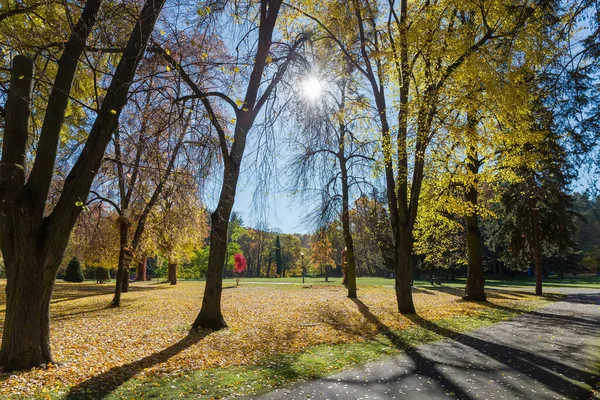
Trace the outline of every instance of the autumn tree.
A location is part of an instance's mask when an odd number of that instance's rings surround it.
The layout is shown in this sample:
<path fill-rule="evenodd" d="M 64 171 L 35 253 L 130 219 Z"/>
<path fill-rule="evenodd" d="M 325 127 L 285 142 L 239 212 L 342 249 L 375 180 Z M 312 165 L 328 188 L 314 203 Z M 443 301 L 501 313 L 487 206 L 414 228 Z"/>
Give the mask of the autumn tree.
<path fill-rule="evenodd" d="M 96 172 L 99 168 L 107 145 L 114 131 L 120 114 L 127 101 L 127 95 L 137 67 L 145 52 L 146 46 L 165 0 L 147 0 L 137 15 L 135 24 L 118 60 L 111 79 L 96 109 L 91 112 L 89 133 L 79 154 L 73 161 L 57 198 L 52 200 L 48 197 L 54 174 L 58 149 L 71 93 L 78 67 L 85 68 L 82 62 L 88 39 L 94 30 L 102 4 L 102 0 L 87 0 L 82 10 L 65 10 L 64 19 L 70 14 L 78 15 L 61 47 L 62 51 L 56 65 L 55 73 L 48 87 L 50 93 L 42 109 L 43 121 L 39 130 L 30 127 L 32 105 L 41 103 L 32 87 L 35 79 L 33 52 L 24 51 L 12 59 L 10 86 L 4 110 L 5 120 L 0 176 L 1 246 L 7 273 L 7 300 L 0 361 L 5 371 L 34 367 L 52 361 L 49 332 L 49 306 L 56 274 L 68 244 L 69 236 L 86 199 Z M 30 151 L 27 145 L 33 137 L 38 138 L 35 149 Z"/>
<path fill-rule="evenodd" d="M 293 134 L 292 143 L 296 153 L 292 165 L 292 187 L 301 191 L 305 202 L 313 197 L 320 197 L 320 204 L 312 213 L 311 217 L 319 227 L 325 226 L 335 218 L 341 219 L 347 260 L 347 277 L 348 297 L 356 298 L 356 259 L 350 221 L 350 208 L 353 197 L 369 184 L 368 180 L 374 147 L 373 142 L 368 133 L 372 127 L 371 121 L 364 111 L 365 101 L 359 92 L 353 66 L 342 61 L 341 63 L 330 62 L 321 68 L 328 72 L 312 72 L 318 76 L 309 78 L 316 79 L 320 82 L 318 87 L 305 86 L 303 106 L 299 108 L 299 121 L 303 131 L 302 135 Z M 327 51 L 317 61 L 331 56 Z M 318 89 L 320 93 L 310 93 Z M 305 85 L 310 85 L 310 80 Z"/>
<path fill-rule="evenodd" d="M 348 3 L 335 1 L 323 3 L 304 2 L 297 9 L 302 15 L 318 24 L 319 28 L 339 49 L 341 53 L 363 76 L 371 90 L 368 97 L 380 124 L 380 145 L 383 156 L 382 169 L 385 177 L 395 254 L 397 310 L 402 313 L 415 313 L 411 290 L 411 261 L 414 229 L 419 207 L 419 201 L 430 142 L 437 132 L 439 112 L 451 87 L 450 83 L 463 68 L 466 61 L 483 50 L 508 46 L 534 16 L 539 15 L 546 5 L 527 1 L 469 3 L 450 1 L 410 4 L 406 1 L 381 3 L 356 0 Z M 395 89 L 389 90 L 391 84 Z"/>
<path fill-rule="evenodd" d="M 333 256 L 333 250 L 331 243 L 324 230 L 321 230 L 316 233 L 312 244 L 310 257 L 311 263 L 317 267 L 323 273 L 324 270 L 325 279 L 328 283 L 329 272 L 329 268 L 336 265 Z"/>
<path fill-rule="evenodd" d="M 166 49 L 162 49 L 163 56 L 180 75 L 192 92 L 192 96 L 198 98 L 202 104 L 218 139 L 223 167 L 221 190 L 218 203 L 211 216 L 210 251 L 206 285 L 200 313 L 193 324 L 193 328 L 207 328 L 217 330 L 227 326 L 221 312 L 222 276 L 226 257 L 228 224 L 236 194 L 241 165 L 248 136 L 262 109 L 272 96 L 278 84 L 286 73 L 294 59 L 294 55 L 305 40 L 302 36 L 288 44 L 283 41 L 279 41 L 275 34 L 276 25 L 282 4 L 280 0 L 263 0 L 256 4 L 251 2 L 223 5 L 231 8 L 219 14 L 225 19 L 232 14 L 231 22 L 244 20 L 245 24 L 237 24 L 242 27 L 250 27 L 249 31 L 239 32 L 240 45 L 236 46 L 238 53 L 233 55 L 221 54 L 222 59 L 228 66 L 226 79 L 233 83 L 220 90 L 214 87 L 215 81 L 195 79 L 194 66 L 186 62 L 181 55 L 174 54 Z M 214 40 L 219 40 L 219 32 L 214 31 Z M 249 49 L 246 54 L 239 53 L 243 49 Z M 208 15 L 214 10 L 208 8 Z M 201 11 L 206 13 L 206 8 Z"/>

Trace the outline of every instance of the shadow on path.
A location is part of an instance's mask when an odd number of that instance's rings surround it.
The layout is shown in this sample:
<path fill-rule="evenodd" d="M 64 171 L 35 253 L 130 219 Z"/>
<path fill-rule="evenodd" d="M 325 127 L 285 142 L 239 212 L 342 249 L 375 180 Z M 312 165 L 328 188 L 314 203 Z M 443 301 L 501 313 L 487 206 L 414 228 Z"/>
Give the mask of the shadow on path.
<path fill-rule="evenodd" d="M 436 371 L 436 363 L 424 357 L 418 351 L 405 341 L 377 318 L 361 300 L 354 298 L 351 300 L 357 305 L 359 310 L 365 318 L 375 325 L 380 334 L 389 339 L 396 348 L 404 352 L 415 362 L 415 366 L 413 372 L 430 378 L 436 381 L 447 390 L 453 393 L 457 398 L 470 399 L 471 397 L 453 382 L 443 375 Z"/>
<path fill-rule="evenodd" d="M 440 326 L 417 315 L 407 316 L 418 326 L 468 347 L 473 356 L 480 353 L 497 361 L 515 371 L 531 378 L 555 392 L 570 398 L 587 398 L 589 391 L 585 388 L 574 383 L 573 381 L 593 383 L 597 377 L 591 373 L 544 356 L 544 349 L 534 352 L 528 351 L 457 332 Z M 470 395 L 454 381 L 440 372 L 442 366 L 449 366 L 453 368 L 486 371 L 491 369 L 476 362 L 468 366 L 462 366 L 455 360 L 436 361 L 428 357 L 427 348 L 423 349 L 410 348 L 402 338 L 393 332 L 374 315 L 364 303 L 357 299 L 353 299 L 359 310 L 368 320 L 376 326 L 379 332 L 390 340 L 398 349 L 403 350 L 414 362 L 414 368 L 408 374 L 416 374 L 435 380 L 448 391 L 453 392 L 457 398 L 470 399 Z M 580 318 L 553 314 L 549 313 L 536 313 L 530 318 L 543 321 L 543 325 L 552 325 L 577 324 L 576 330 L 578 335 L 598 335 L 598 322 Z M 564 356 L 568 359 L 571 346 L 565 346 L 558 354 L 565 353 Z M 535 326 L 536 332 L 544 332 L 544 326 Z M 525 337 L 521 341 L 534 340 L 533 335 L 529 338 Z M 553 349 L 552 354 L 557 355 L 557 349 Z M 591 328 L 582 332 L 581 327 Z M 399 376 L 395 376 L 394 381 L 398 381 Z M 511 336 L 517 340 L 520 336 Z M 514 395 L 524 395 L 518 392 Z M 527 342 L 528 347 L 532 343 Z"/>
<path fill-rule="evenodd" d="M 158 352 L 131 363 L 120 366 L 114 367 L 108 371 L 90 378 L 83 382 L 71 388 L 65 399 L 100 399 L 105 397 L 143 370 L 164 362 L 186 349 L 199 342 L 213 331 L 192 331 L 187 336 L 178 342 Z"/>

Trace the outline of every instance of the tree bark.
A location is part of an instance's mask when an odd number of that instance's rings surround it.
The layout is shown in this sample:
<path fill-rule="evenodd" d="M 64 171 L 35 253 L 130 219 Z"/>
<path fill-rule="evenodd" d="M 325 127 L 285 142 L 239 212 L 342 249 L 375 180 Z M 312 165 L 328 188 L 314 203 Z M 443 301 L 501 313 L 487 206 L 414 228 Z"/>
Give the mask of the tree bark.
<path fill-rule="evenodd" d="M 120 248 L 117 272 L 116 276 L 115 291 L 111 305 L 116 308 L 120 306 L 121 293 L 123 292 L 123 281 L 129 279 L 125 272 L 128 268 L 128 264 L 130 261 L 130 257 L 128 253 L 130 221 L 123 217 L 119 217 Z"/>
<path fill-rule="evenodd" d="M 142 261 L 138 262 L 136 273 L 136 281 L 146 281 L 147 279 L 147 257 L 143 257 Z"/>
<path fill-rule="evenodd" d="M 396 269 L 395 284 L 396 295 L 398 307 L 398 311 L 403 314 L 414 314 L 416 313 L 412 296 L 411 279 L 412 272 L 411 267 L 412 241 L 412 236 L 405 233 L 395 241 L 395 250 L 396 256 L 395 265 Z"/>
<path fill-rule="evenodd" d="M 235 195 L 235 189 L 237 181 L 237 175 L 230 174 L 226 174 L 221 195 L 220 203 L 216 210 L 211 214 L 211 222 L 210 247 L 207 273 L 207 277 L 201 310 L 192 326 L 194 328 L 203 328 L 217 330 L 227 327 L 221 311 L 222 279 L 222 271 L 224 268 L 227 243 L 227 232 L 229 219 Z"/>
<path fill-rule="evenodd" d="M 474 181 L 467 186 L 465 194 L 465 199 L 469 206 L 469 210 L 466 219 L 467 250 L 468 254 L 467 281 L 463 299 L 469 301 L 486 301 L 486 296 L 484 288 L 485 284 L 485 278 L 483 272 L 481 234 L 478 222 L 478 197 L 477 176 L 480 166 L 480 162 L 477 156 L 476 146 L 473 143 L 469 148 L 469 154 L 467 157 L 467 168 Z M 476 121 L 468 114 L 468 134 L 471 140 L 476 141 Z"/>
<path fill-rule="evenodd" d="M 348 294 L 349 298 L 357 298 L 356 277 L 356 268 L 355 255 L 353 243 L 353 240 L 350 229 L 349 210 L 349 192 L 345 159 L 341 163 L 340 161 L 342 174 L 342 218 L 343 234 L 346 247 L 346 262 L 347 260 L 346 275 Z"/>
<path fill-rule="evenodd" d="M 535 289 L 535 293 L 540 296 L 543 294 L 542 287 L 542 265 L 541 242 L 541 237 L 539 223 L 539 216 L 538 209 L 533 206 L 531 216 L 532 216 L 534 245 L 535 265 L 536 284 Z"/>
<path fill-rule="evenodd" d="M 171 262 L 169 262 L 168 267 L 168 279 L 171 285 L 176 285 L 177 283 L 177 263 Z"/>

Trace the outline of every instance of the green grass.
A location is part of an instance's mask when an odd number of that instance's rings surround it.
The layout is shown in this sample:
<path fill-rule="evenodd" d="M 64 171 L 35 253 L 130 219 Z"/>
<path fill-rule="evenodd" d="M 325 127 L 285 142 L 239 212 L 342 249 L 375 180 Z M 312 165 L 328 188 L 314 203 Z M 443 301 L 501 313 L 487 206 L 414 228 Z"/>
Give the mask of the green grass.
<path fill-rule="evenodd" d="M 560 279 L 553 277 L 543 280 L 543 286 L 548 287 L 596 288 L 600 290 L 600 276 L 579 276 Z M 531 278 L 507 279 L 500 280 L 496 279 L 486 279 L 486 286 L 491 288 L 514 287 L 535 287 L 535 278 Z M 302 277 L 286 277 L 284 278 L 244 278 L 240 279 L 240 284 L 263 284 L 284 285 L 289 284 L 302 285 Z M 394 286 L 394 280 L 389 278 L 369 277 L 359 277 L 357 280 L 357 285 Z M 320 277 L 317 278 L 305 277 L 305 285 L 338 285 L 342 283 L 342 278 L 329 278 L 329 282 L 325 282 L 324 278 Z M 442 285 L 450 287 L 465 287 L 465 278 L 458 278 L 453 281 L 442 280 Z M 415 280 L 415 286 L 420 287 L 431 287 L 430 282 L 425 280 Z M 235 279 L 224 279 L 224 285 L 235 285 Z"/>
<path fill-rule="evenodd" d="M 303 353 L 291 354 L 277 354 L 254 365 L 225 368 L 219 368 L 188 372 L 166 378 L 156 378 L 148 377 L 132 379 L 124 384 L 108 396 L 107 399 L 165 398 L 218 398 L 254 394 L 267 391 L 299 381 L 321 377 L 362 364 L 396 354 L 419 345 L 444 338 L 436 329 L 460 333 L 484 327 L 516 316 L 547 304 L 549 299 L 522 303 L 513 309 L 501 308 L 488 308 L 483 312 L 475 316 L 444 319 L 433 322 L 435 328 L 416 327 L 397 331 L 385 331 L 385 326 L 377 338 L 363 342 L 338 345 L 321 345 L 313 347 Z"/>

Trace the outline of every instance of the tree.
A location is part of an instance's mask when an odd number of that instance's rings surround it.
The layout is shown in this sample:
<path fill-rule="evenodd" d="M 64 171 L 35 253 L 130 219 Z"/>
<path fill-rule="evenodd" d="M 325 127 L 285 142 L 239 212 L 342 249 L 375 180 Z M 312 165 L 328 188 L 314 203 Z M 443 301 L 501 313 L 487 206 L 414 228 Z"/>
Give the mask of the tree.
<path fill-rule="evenodd" d="M 341 219 L 344 244 L 347 263 L 347 279 L 348 297 L 356 299 L 356 259 L 350 221 L 350 206 L 352 199 L 367 183 L 367 179 L 373 159 L 374 143 L 369 137 L 370 120 L 364 111 L 365 101 L 358 92 L 358 84 L 352 66 L 342 60 L 342 62 L 326 61 L 327 71 L 322 73 L 319 79 L 323 88 L 319 101 L 309 98 L 305 102 L 304 107 L 300 107 L 298 113 L 303 116 L 303 134 L 298 139 L 295 131 L 292 141 L 299 150 L 292 164 L 295 177 L 292 181 L 292 187 L 301 189 L 306 199 L 315 194 L 321 198 L 320 205 L 311 213 L 318 227 L 323 227 L 336 218 Z M 316 61 L 331 60 L 331 48 L 326 50 Z M 319 187 L 314 188 L 315 182 Z"/>
<path fill-rule="evenodd" d="M 71 260 L 67 266 L 65 273 L 64 280 L 66 282 L 84 282 L 84 276 L 82 270 L 81 265 L 78 259 L 75 257 L 71 259 Z"/>
<path fill-rule="evenodd" d="M 312 263 L 323 273 L 324 269 L 325 281 L 328 282 L 329 270 L 330 266 L 335 265 L 335 262 L 333 258 L 333 251 L 331 243 L 324 230 L 321 230 L 315 234 L 315 238 L 312 245 L 310 258 Z"/>
<path fill-rule="evenodd" d="M 201 310 L 193 324 L 193 328 L 205 328 L 217 330 L 227 326 L 221 312 L 222 273 L 226 258 L 228 225 L 235 198 L 240 170 L 247 139 L 256 119 L 294 59 L 294 55 L 305 39 L 301 37 L 290 46 L 281 44 L 286 49 L 281 57 L 274 57 L 274 52 L 279 50 L 273 34 L 282 4 L 281 0 L 261 0 L 258 5 L 258 19 L 252 18 L 255 8 L 250 3 L 244 13 L 248 15 L 248 23 L 254 26 L 241 41 L 256 40 L 255 50 L 248 57 L 250 69 L 246 82 L 245 91 L 236 99 L 222 92 L 209 92 L 198 86 L 173 57 L 165 54 L 202 103 L 218 136 L 223 164 L 223 174 L 221 190 L 218 204 L 211 216 L 210 251 L 207 278 Z M 235 117 L 230 120 L 234 124 L 233 135 L 229 135 L 211 100 L 214 97 L 221 99 L 233 112 Z M 240 67 L 236 66 L 234 72 L 241 71 Z M 271 75 L 271 79 L 265 79 L 266 75 Z M 281 63 L 273 62 L 277 58 Z"/>
<path fill-rule="evenodd" d="M 276 236 L 275 245 L 275 251 L 276 269 L 276 273 L 278 276 L 282 276 L 283 271 L 284 272 L 283 268 L 282 255 L 281 244 L 279 235 Z"/>
<path fill-rule="evenodd" d="M 2 156 L 0 168 L 1 247 L 6 266 L 7 280 L 7 300 L 0 361 L 5 371 L 35 367 L 52 361 L 49 332 L 49 306 L 56 274 L 67 246 L 71 231 L 81 211 L 95 175 L 100 166 L 104 152 L 117 123 L 121 111 L 127 100 L 127 95 L 137 67 L 145 52 L 146 45 L 165 0 L 147 0 L 140 12 L 99 108 L 79 157 L 73 164 L 64 182 L 60 195 L 48 215 L 49 203 L 48 194 L 52 183 L 59 140 L 75 75 L 89 36 L 93 31 L 102 0 L 88 0 L 65 45 L 57 65 L 56 73 L 44 113 L 44 121 L 38 135 L 37 149 L 31 170 L 26 174 L 28 151 L 30 113 L 32 104 L 31 91 L 34 75 L 32 58 L 22 55 L 13 57 L 10 87 L 5 108 L 5 121 Z"/>
<path fill-rule="evenodd" d="M 242 253 L 237 253 L 235 254 L 234 255 L 234 271 L 236 278 L 236 286 L 239 285 L 239 280 L 246 270 L 247 266 L 246 260 Z"/>
<path fill-rule="evenodd" d="M 445 105 L 444 100 L 452 89 L 451 80 L 459 79 L 465 62 L 478 53 L 492 47 L 497 51 L 502 47 L 509 46 L 534 16 L 543 14 L 546 4 L 537 4 L 526 1 L 465 3 L 452 1 L 418 3 L 400 2 L 374 3 L 367 0 L 356 0 L 347 3 L 334 0 L 324 5 L 306 1 L 297 11 L 319 25 L 324 34 L 337 46 L 343 55 L 364 77 L 370 89 L 369 98 L 380 127 L 379 143 L 383 155 L 382 170 L 385 177 L 394 248 L 396 279 L 396 294 L 399 312 L 409 314 L 415 313 L 411 289 L 411 262 L 413 246 L 413 233 L 419 207 L 419 199 L 424 178 L 424 168 L 429 154 L 427 150 L 438 131 L 439 116 Z M 328 9 L 325 15 L 319 14 L 316 10 Z M 392 84 L 397 90 L 388 90 Z"/>

